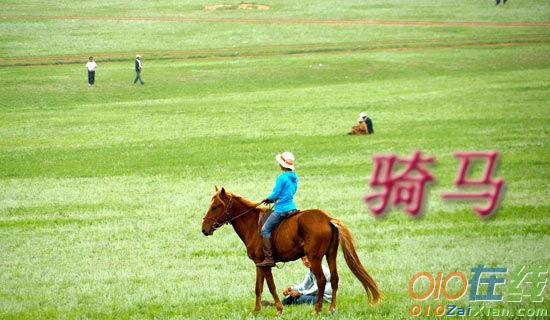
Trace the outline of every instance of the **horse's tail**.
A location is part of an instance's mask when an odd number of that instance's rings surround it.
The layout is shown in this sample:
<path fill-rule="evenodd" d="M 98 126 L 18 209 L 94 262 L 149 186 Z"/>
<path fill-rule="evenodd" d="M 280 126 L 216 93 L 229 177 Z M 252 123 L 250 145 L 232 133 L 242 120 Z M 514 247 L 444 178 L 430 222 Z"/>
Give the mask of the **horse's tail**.
<path fill-rule="evenodd" d="M 374 304 L 378 303 L 381 298 L 381 294 L 375 281 L 361 263 L 355 249 L 350 231 L 344 223 L 340 219 L 331 218 L 330 223 L 337 228 L 339 239 L 346 262 L 352 273 L 356 276 L 363 286 L 367 294 L 369 303 Z"/>

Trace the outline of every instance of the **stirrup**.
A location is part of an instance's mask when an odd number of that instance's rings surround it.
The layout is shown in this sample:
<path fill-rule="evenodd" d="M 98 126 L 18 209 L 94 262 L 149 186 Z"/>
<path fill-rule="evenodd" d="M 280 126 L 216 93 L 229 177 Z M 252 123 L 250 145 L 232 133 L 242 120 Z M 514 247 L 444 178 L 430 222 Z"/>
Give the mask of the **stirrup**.
<path fill-rule="evenodd" d="M 266 260 L 264 259 L 263 261 L 256 263 L 256 266 L 259 267 L 274 267 L 275 265 L 275 264 L 274 260 Z"/>

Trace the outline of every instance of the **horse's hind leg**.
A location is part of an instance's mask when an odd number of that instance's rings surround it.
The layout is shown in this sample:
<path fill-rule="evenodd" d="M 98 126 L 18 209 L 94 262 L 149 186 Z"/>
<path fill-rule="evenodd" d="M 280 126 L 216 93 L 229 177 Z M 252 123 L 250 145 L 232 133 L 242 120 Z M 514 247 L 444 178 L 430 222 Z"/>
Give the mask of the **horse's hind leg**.
<path fill-rule="evenodd" d="M 259 269 L 261 268 L 256 268 L 256 281 L 255 290 L 256 298 L 254 311 L 258 313 L 261 309 L 261 298 L 263 290 L 264 277 L 263 272 Z"/>
<path fill-rule="evenodd" d="M 277 315 L 281 315 L 283 311 L 283 306 L 280 300 L 276 291 L 276 287 L 274 281 L 271 269 L 270 267 L 261 267 L 261 269 L 266 280 L 269 289 L 271 294 L 272 295 L 274 300 L 275 306 L 277 309 Z"/>
<path fill-rule="evenodd" d="M 328 311 L 332 313 L 336 311 L 336 300 L 338 288 L 339 278 L 337 271 L 337 256 L 339 243 L 338 234 L 338 230 L 335 228 L 333 228 L 333 233 L 329 247 L 327 251 L 326 256 L 330 273 L 330 281 L 332 289 L 332 296 L 331 303 Z"/>
<path fill-rule="evenodd" d="M 321 264 L 322 257 L 319 259 L 309 259 L 311 264 L 311 271 L 315 276 L 318 289 L 317 295 L 317 299 L 315 305 L 313 313 L 318 314 L 322 309 L 323 298 L 326 284 L 326 279 L 323 272 Z"/>

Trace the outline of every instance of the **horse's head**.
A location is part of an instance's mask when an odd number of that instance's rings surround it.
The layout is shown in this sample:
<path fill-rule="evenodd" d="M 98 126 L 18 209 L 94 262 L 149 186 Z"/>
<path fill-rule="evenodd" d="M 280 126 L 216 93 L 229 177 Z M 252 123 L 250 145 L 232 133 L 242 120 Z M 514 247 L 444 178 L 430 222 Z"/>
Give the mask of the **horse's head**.
<path fill-rule="evenodd" d="M 212 235 L 214 231 L 220 227 L 230 219 L 230 209 L 232 201 L 232 196 L 222 187 L 219 191 L 216 186 L 216 190 L 212 198 L 210 206 L 203 220 L 202 227 L 202 232 L 205 236 Z"/>

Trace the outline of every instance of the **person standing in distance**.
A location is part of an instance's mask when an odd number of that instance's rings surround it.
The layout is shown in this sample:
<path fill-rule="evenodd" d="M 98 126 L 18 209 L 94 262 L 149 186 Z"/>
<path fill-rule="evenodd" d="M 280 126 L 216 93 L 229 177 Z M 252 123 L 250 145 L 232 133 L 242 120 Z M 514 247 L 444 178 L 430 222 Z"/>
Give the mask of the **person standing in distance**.
<path fill-rule="evenodd" d="M 135 60 L 135 68 L 136 76 L 134 82 L 133 82 L 134 84 L 139 80 L 142 85 L 144 84 L 143 80 L 141 78 L 140 74 L 142 69 L 142 65 L 141 56 L 138 54 L 137 53 Z"/>
<path fill-rule="evenodd" d="M 88 62 L 86 63 L 86 67 L 88 74 L 88 86 L 90 87 L 94 85 L 95 81 L 95 72 L 97 65 L 93 57 L 91 56 L 90 55 Z"/>

